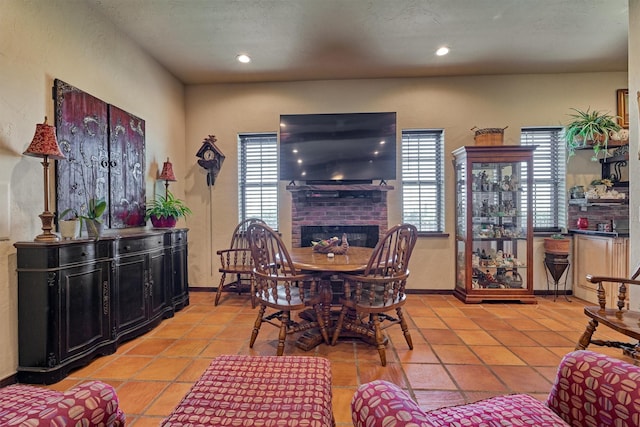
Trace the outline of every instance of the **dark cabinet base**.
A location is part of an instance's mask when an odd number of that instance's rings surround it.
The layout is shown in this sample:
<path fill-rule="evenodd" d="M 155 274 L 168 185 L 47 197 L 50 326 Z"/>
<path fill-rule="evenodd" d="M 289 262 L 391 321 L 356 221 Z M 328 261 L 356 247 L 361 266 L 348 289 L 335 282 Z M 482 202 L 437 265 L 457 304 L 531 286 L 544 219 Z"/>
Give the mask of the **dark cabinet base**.
<path fill-rule="evenodd" d="M 18 302 L 19 354 L 18 381 L 25 383 L 50 384 L 60 381 L 75 369 L 85 366 L 97 357 L 114 353 L 120 343 L 141 335 L 156 327 L 163 319 L 173 317 L 175 312 L 189 305 L 187 267 L 187 230 L 181 229 L 152 230 L 118 236 L 106 236 L 97 241 L 78 240 L 47 243 L 35 242 L 17 242 Z"/>

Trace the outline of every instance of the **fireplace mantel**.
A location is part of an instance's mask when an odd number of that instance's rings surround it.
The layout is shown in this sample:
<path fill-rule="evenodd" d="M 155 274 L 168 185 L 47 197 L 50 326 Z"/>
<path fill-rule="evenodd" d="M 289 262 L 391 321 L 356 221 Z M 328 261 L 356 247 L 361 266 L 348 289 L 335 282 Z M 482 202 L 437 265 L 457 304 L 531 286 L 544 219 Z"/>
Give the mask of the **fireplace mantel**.
<path fill-rule="evenodd" d="M 287 185 L 286 189 L 291 192 L 302 191 L 377 191 L 389 191 L 394 189 L 394 186 L 385 185 L 363 184 L 353 184 L 339 185 L 323 184 L 321 185 Z"/>

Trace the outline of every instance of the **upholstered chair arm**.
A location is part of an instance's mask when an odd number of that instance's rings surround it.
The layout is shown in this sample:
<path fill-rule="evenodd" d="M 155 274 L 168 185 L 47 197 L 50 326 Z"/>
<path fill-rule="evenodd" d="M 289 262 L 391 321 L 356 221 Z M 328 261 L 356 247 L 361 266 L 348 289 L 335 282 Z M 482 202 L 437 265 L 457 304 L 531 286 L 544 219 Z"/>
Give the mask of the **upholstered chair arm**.
<path fill-rule="evenodd" d="M 640 425 L 640 367 L 636 366 L 608 356 L 585 350 L 580 350 L 567 354 L 561 361 L 553 387 L 545 404 L 571 426 L 584 425 L 604 426 L 609 425 Z"/>
<path fill-rule="evenodd" d="M 382 380 L 376 380 L 360 386 L 355 393 L 351 403 L 353 427 L 381 427 L 385 426 L 404 427 L 431 427 L 426 415 L 404 390 L 392 383 Z"/>
<path fill-rule="evenodd" d="M 111 385 L 98 381 L 89 381 L 72 388 L 63 393 L 62 397 L 58 399 L 50 398 L 48 403 L 57 403 L 59 415 L 74 421 L 74 425 L 85 425 L 108 426 L 118 427 L 125 425 L 125 415 L 119 407 L 119 401 L 115 390 Z"/>

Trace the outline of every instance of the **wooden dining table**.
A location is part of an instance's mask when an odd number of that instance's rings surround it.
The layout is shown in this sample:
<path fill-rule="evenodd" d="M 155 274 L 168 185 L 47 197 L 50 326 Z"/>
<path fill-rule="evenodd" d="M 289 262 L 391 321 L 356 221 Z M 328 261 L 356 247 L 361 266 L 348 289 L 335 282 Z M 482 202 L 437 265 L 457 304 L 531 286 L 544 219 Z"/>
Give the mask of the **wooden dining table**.
<path fill-rule="evenodd" d="M 346 254 L 335 254 L 332 258 L 324 253 L 314 251 L 312 247 L 291 248 L 289 254 L 296 269 L 306 272 L 318 273 L 320 277 L 319 288 L 323 310 L 324 321 L 331 337 L 333 329 L 332 318 L 334 314 L 330 308 L 338 303 L 333 296 L 342 293 L 342 282 L 332 280 L 332 277 L 339 273 L 355 273 L 365 271 L 374 248 L 356 247 L 349 246 Z M 297 347 L 309 351 L 324 341 L 319 330 L 312 329 L 301 335 L 296 342 Z M 315 316 L 315 312 L 311 309 L 300 314 L 301 317 L 311 321 Z"/>

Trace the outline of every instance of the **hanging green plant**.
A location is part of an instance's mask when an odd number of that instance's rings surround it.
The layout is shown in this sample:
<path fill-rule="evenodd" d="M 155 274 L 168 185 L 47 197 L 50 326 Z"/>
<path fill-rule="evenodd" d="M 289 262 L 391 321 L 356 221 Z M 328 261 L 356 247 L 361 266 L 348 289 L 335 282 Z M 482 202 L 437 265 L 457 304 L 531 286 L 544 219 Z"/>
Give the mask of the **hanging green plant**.
<path fill-rule="evenodd" d="M 576 113 L 569 116 L 574 119 L 565 126 L 565 138 L 569 158 L 574 155 L 576 150 L 589 147 L 593 148 L 594 154 L 592 160 L 598 160 L 599 153 L 604 152 L 605 158 L 608 154 L 607 150 L 611 131 L 616 132 L 621 129 L 617 122 L 617 117 L 602 113 L 595 110 L 591 111 L 589 108 L 585 111 L 572 108 Z"/>

